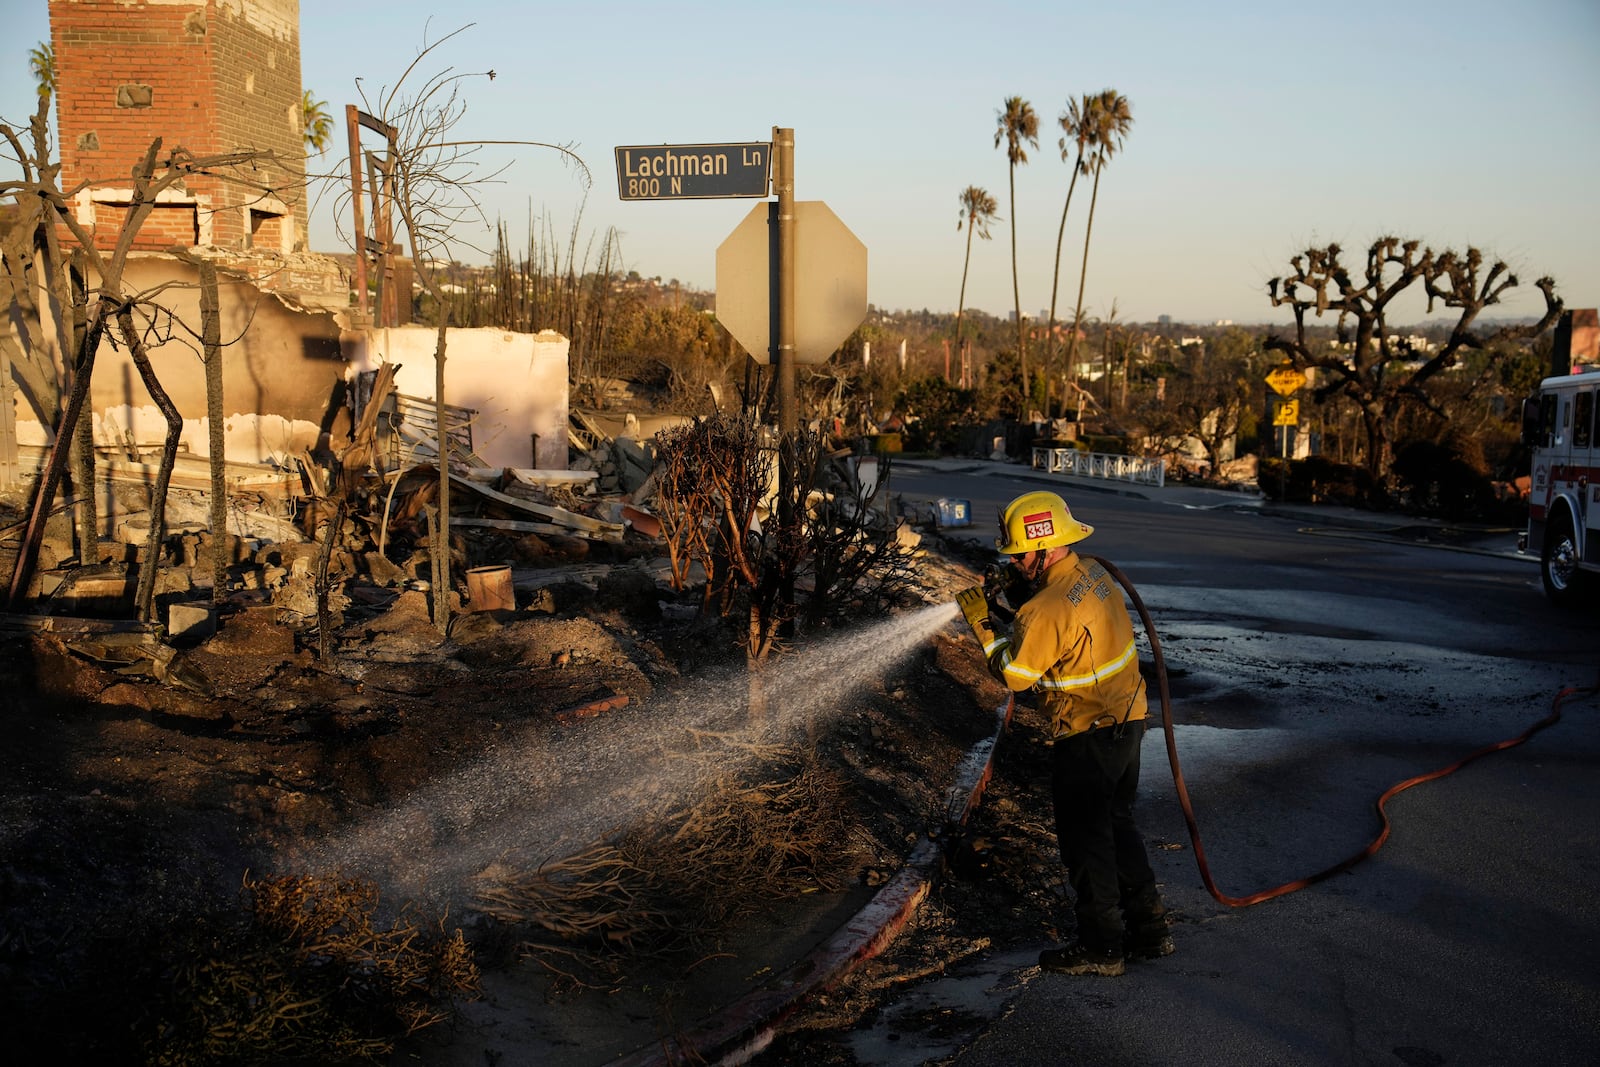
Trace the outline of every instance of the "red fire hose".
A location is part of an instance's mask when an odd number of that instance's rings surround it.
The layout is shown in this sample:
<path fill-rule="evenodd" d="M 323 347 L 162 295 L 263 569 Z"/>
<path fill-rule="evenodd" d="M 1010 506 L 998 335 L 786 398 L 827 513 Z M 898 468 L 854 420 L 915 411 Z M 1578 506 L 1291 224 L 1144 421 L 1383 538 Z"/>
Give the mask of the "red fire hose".
<path fill-rule="evenodd" d="M 1218 889 L 1211 875 L 1178 757 L 1172 720 L 1170 690 L 1163 654 L 1152 619 L 1131 582 L 1115 565 L 1100 557 L 1088 557 L 1102 564 L 1125 590 L 1138 613 L 1152 649 L 1152 659 L 1157 677 L 1167 751 L 1179 801 L 1188 829 L 1202 881 L 1212 896 L 1222 904 L 1232 907 L 1245 907 L 1307 887 L 1348 869 L 1378 852 L 1392 831 L 1385 805 L 1391 798 L 1409 788 L 1450 774 L 1482 756 L 1520 745 L 1537 732 L 1559 721 L 1563 704 L 1572 698 L 1600 692 L 1600 684 L 1583 687 L 1570 686 L 1562 689 L 1554 697 L 1550 714 L 1517 736 L 1485 746 L 1442 768 L 1401 781 L 1384 792 L 1375 803 L 1383 828 L 1368 845 L 1345 860 L 1312 875 L 1242 897 L 1229 896 Z"/>

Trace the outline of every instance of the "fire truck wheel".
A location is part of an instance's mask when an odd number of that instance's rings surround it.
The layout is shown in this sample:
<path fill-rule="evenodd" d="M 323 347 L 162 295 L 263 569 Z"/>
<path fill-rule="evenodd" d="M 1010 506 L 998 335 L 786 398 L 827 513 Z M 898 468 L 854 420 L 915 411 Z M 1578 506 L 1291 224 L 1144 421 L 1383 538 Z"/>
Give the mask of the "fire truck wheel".
<path fill-rule="evenodd" d="M 1573 526 L 1569 515 L 1564 513 L 1552 521 L 1547 528 L 1541 555 L 1541 570 L 1545 591 L 1553 602 L 1564 605 L 1574 605 L 1580 599 L 1583 575 L 1578 566 L 1578 550 Z"/>

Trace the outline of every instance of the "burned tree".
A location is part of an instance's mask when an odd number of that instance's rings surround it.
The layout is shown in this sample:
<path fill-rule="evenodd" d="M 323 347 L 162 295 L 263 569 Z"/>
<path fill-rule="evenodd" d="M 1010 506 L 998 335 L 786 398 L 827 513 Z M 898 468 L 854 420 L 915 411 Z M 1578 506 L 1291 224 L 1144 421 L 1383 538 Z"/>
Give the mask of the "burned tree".
<path fill-rule="evenodd" d="M 441 634 L 448 630 L 451 579 L 449 564 L 450 485 L 445 406 L 447 333 L 453 322 L 452 305 L 443 292 L 443 276 L 458 247 L 469 244 L 462 235 L 468 228 L 489 228 L 475 193 L 477 186 L 494 180 L 498 173 L 479 174 L 476 155 L 486 144 L 521 145 L 554 149 L 578 168 L 587 186 L 590 179 L 586 165 L 569 147 L 533 141 L 451 140 L 451 132 L 467 111 L 459 90 L 469 78 L 494 79 L 494 71 L 459 73 L 449 69 L 429 76 L 418 86 L 412 79 L 422 63 L 447 42 L 470 27 L 471 23 L 425 45 L 393 86 L 381 90 L 373 103 L 360 88 L 363 110 L 348 108 L 352 121 L 385 132 L 388 143 L 385 155 L 367 155 L 375 201 L 390 205 L 400 217 L 417 277 L 438 310 L 435 358 L 435 420 L 438 431 L 438 512 L 430 547 L 434 592 L 434 623 Z M 352 126 L 352 185 L 360 188 L 359 130 Z M 352 235 L 358 258 L 367 255 L 368 236 L 362 231 Z"/>
<path fill-rule="evenodd" d="M 55 437 L 35 485 L 27 526 L 10 581 L 8 603 L 14 607 L 26 591 L 36 561 L 44 523 L 53 506 L 73 448 L 82 457 L 75 468 L 80 510 L 79 557 L 89 554 L 95 540 L 90 422 L 82 417 L 89 396 L 96 355 L 103 340 L 126 346 L 145 387 L 169 427 L 151 502 L 152 525 L 141 561 L 137 613 L 152 622 L 154 577 L 164 539 L 164 496 L 176 458 L 182 420 L 160 383 L 147 351 L 153 337 L 163 342 L 182 336 L 194 350 L 210 352 L 212 332 L 187 325 L 162 302 L 173 282 L 146 292 L 128 292 L 124 271 L 141 229 L 165 192 L 201 175 L 236 183 L 264 198 L 280 192 L 260 182 L 273 153 L 248 150 L 199 158 L 181 146 L 164 154 L 158 137 L 132 169 L 130 201 L 112 247 L 104 251 L 73 208 L 79 192 L 98 184 L 93 178 L 65 191 L 59 187 L 60 162 L 52 158 L 47 123 L 49 100 L 43 97 L 27 134 L 1 123 L 0 133 L 22 177 L 0 182 L 0 194 L 14 197 L 18 210 L 0 248 L 0 301 L 20 311 L 23 335 L 20 350 L 6 337 L 0 339 L 0 357 L 10 359 L 30 405 Z M 213 466 L 224 461 L 220 454 L 212 455 Z"/>
<path fill-rule="evenodd" d="M 758 664 L 777 648 L 784 630 L 795 621 L 812 630 L 843 617 L 884 613 L 907 588 L 914 572 L 913 549 L 900 539 L 900 521 L 884 514 L 877 502 L 887 498 L 888 472 L 874 485 L 864 487 L 850 478 L 825 487 L 827 467 L 821 436 L 802 433 L 792 445 L 796 472 L 788 505 L 798 521 L 786 525 L 775 520 L 780 509 L 777 436 L 748 417 L 717 414 L 660 434 L 655 491 L 675 589 L 689 588 L 696 565 L 701 569 L 703 609 L 726 617 L 743 616 L 748 622 L 741 636 L 748 663 Z M 804 578 L 808 593 L 798 609 L 782 592 Z"/>
<path fill-rule="evenodd" d="M 1410 404 L 1444 416 L 1430 393 L 1430 383 L 1466 349 L 1492 354 L 1498 344 L 1533 338 L 1553 324 L 1563 309 L 1552 278 L 1543 276 L 1535 284 L 1544 296 L 1545 312 L 1535 323 L 1478 325 L 1479 314 L 1500 303 L 1502 295 L 1519 281 L 1502 260 L 1487 266 L 1479 249 L 1435 251 L 1415 241 L 1383 236 L 1370 246 L 1361 276 L 1354 275 L 1340 260 L 1342 249 L 1336 244 L 1310 249 L 1290 260 L 1294 273 L 1270 280 L 1267 291 L 1274 307 L 1290 307 L 1295 322 L 1293 337 L 1268 336 L 1265 350 L 1284 354 L 1296 367 L 1322 369 L 1313 397 L 1319 403 L 1338 393 L 1348 397 L 1359 409 L 1366 440 L 1365 466 L 1375 485 L 1382 485 L 1392 466 L 1393 432 L 1397 416 Z M 1457 316 L 1446 342 L 1432 353 L 1420 353 L 1391 333 L 1390 312 L 1396 301 L 1420 284 L 1430 314 L 1438 303 Z M 1337 315 L 1337 346 L 1315 345 L 1308 337 L 1307 315 Z"/>
<path fill-rule="evenodd" d="M 1261 384 L 1255 369 L 1261 358 L 1257 340 L 1240 330 L 1229 330 L 1213 342 L 1209 351 L 1205 342 L 1176 349 L 1165 369 L 1166 383 L 1161 395 L 1148 394 L 1136 413 L 1148 437 L 1162 455 L 1181 454 L 1185 442 L 1194 441 L 1204 450 L 1206 467 L 1214 474 L 1221 466 L 1231 442 L 1235 442 L 1249 420 Z"/>
<path fill-rule="evenodd" d="M 775 481 L 776 449 L 763 429 L 748 418 L 718 414 L 660 434 L 656 490 L 674 587 L 682 589 L 690 585 L 692 569 L 698 565 L 704 577 L 703 606 L 725 616 L 733 610 L 740 590 L 755 590 L 762 584 L 762 555 L 757 514 Z M 777 622 L 752 617 L 748 652 L 755 661 L 766 655 Z"/>

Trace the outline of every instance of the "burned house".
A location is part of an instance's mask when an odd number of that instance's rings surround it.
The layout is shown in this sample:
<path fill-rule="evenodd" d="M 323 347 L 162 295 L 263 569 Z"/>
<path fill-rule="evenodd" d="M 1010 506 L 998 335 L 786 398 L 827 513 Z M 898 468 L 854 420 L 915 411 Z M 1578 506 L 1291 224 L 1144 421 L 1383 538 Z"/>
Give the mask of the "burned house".
<path fill-rule="evenodd" d="M 291 469 L 346 442 L 359 409 L 361 372 L 391 360 L 402 399 L 385 425 L 402 425 L 406 400 L 419 412 L 433 396 L 435 330 L 373 321 L 353 279 L 352 258 L 309 251 L 298 0 L 210 0 L 134 6 L 112 0 L 51 0 L 49 5 L 57 81 L 54 103 L 60 159 L 58 182 L 80 232 L 104 253 L 124 240 L 131 249 L 117 282 L 123 295 L 148 297 L 155 310 L 140 319 L 151 363 L 184 421 L 180 453 L 203 459 L 210 450 L 204 391 L 200 272 L 214 268 L 218 284 L 225 449 L 228 462 Z M 566 468 L 566 339 L 489 330 L 457 330 L 450 333 L 447 395 L 479 461 L 494 466 Z M 1 403 L 0 482 L 14 489 L 35 472 L 50 441 L 69 379 L 59 296 L 45 291 L 41 279 L 8 269 L 0 297 L 8 306 L 8 328 L 0 333 L 10 403 Z M 86 409 L 101 453 L 137 462 L 159 446 L 167 424 L 114 330 L 99 346 Z M 185 160 L 224 160 L 231 166 L 196 167 L 151 196 L 136 231 L 125 226 L 140 191 L 128 176 L 159 140 L 163 167 L 180 170 Z M 29 237 L 15 233 L 6 243 L 13 261 L 27 257 Z M 77 236 L 59 227 L 65 256 Z"/>

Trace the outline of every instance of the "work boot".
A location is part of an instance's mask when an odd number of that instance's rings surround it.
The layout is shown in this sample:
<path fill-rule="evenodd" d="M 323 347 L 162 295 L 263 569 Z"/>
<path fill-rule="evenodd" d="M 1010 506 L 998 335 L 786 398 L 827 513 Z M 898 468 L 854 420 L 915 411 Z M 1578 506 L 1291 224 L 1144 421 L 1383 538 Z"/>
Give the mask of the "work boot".
<path fill-rule="evenodd" d="M 1126 958 L 1151 960 L 1172 954 L 1176 948 L 1169 932 L 1166 909 L 1158 904 L 1153 911 L 1129 921 L 1124 930 L 1123 941 Z"/>
<path fill-rule="evenodd" d="M 1067 947 L 1044 950 L 1039 956 L 1039 965 L 1043 970 L 1072 975 L 1090 975 L 1108 977 L 1122 976 L 1125 971 L 1125 962 L 1122 952 L 1114 950 L 1101 950 L 1089 948 L 1079 942 Z"/>
<path fill-rule="evenodd" d="M 1164 927 L 1158 930 L 1153 928 L 1138 934 L 1131 934 L 1125 937 L 1125 954 L 1128 959 L 1154 960 L 1172 954 L 1175 950 L 1175 943 Z"/>

